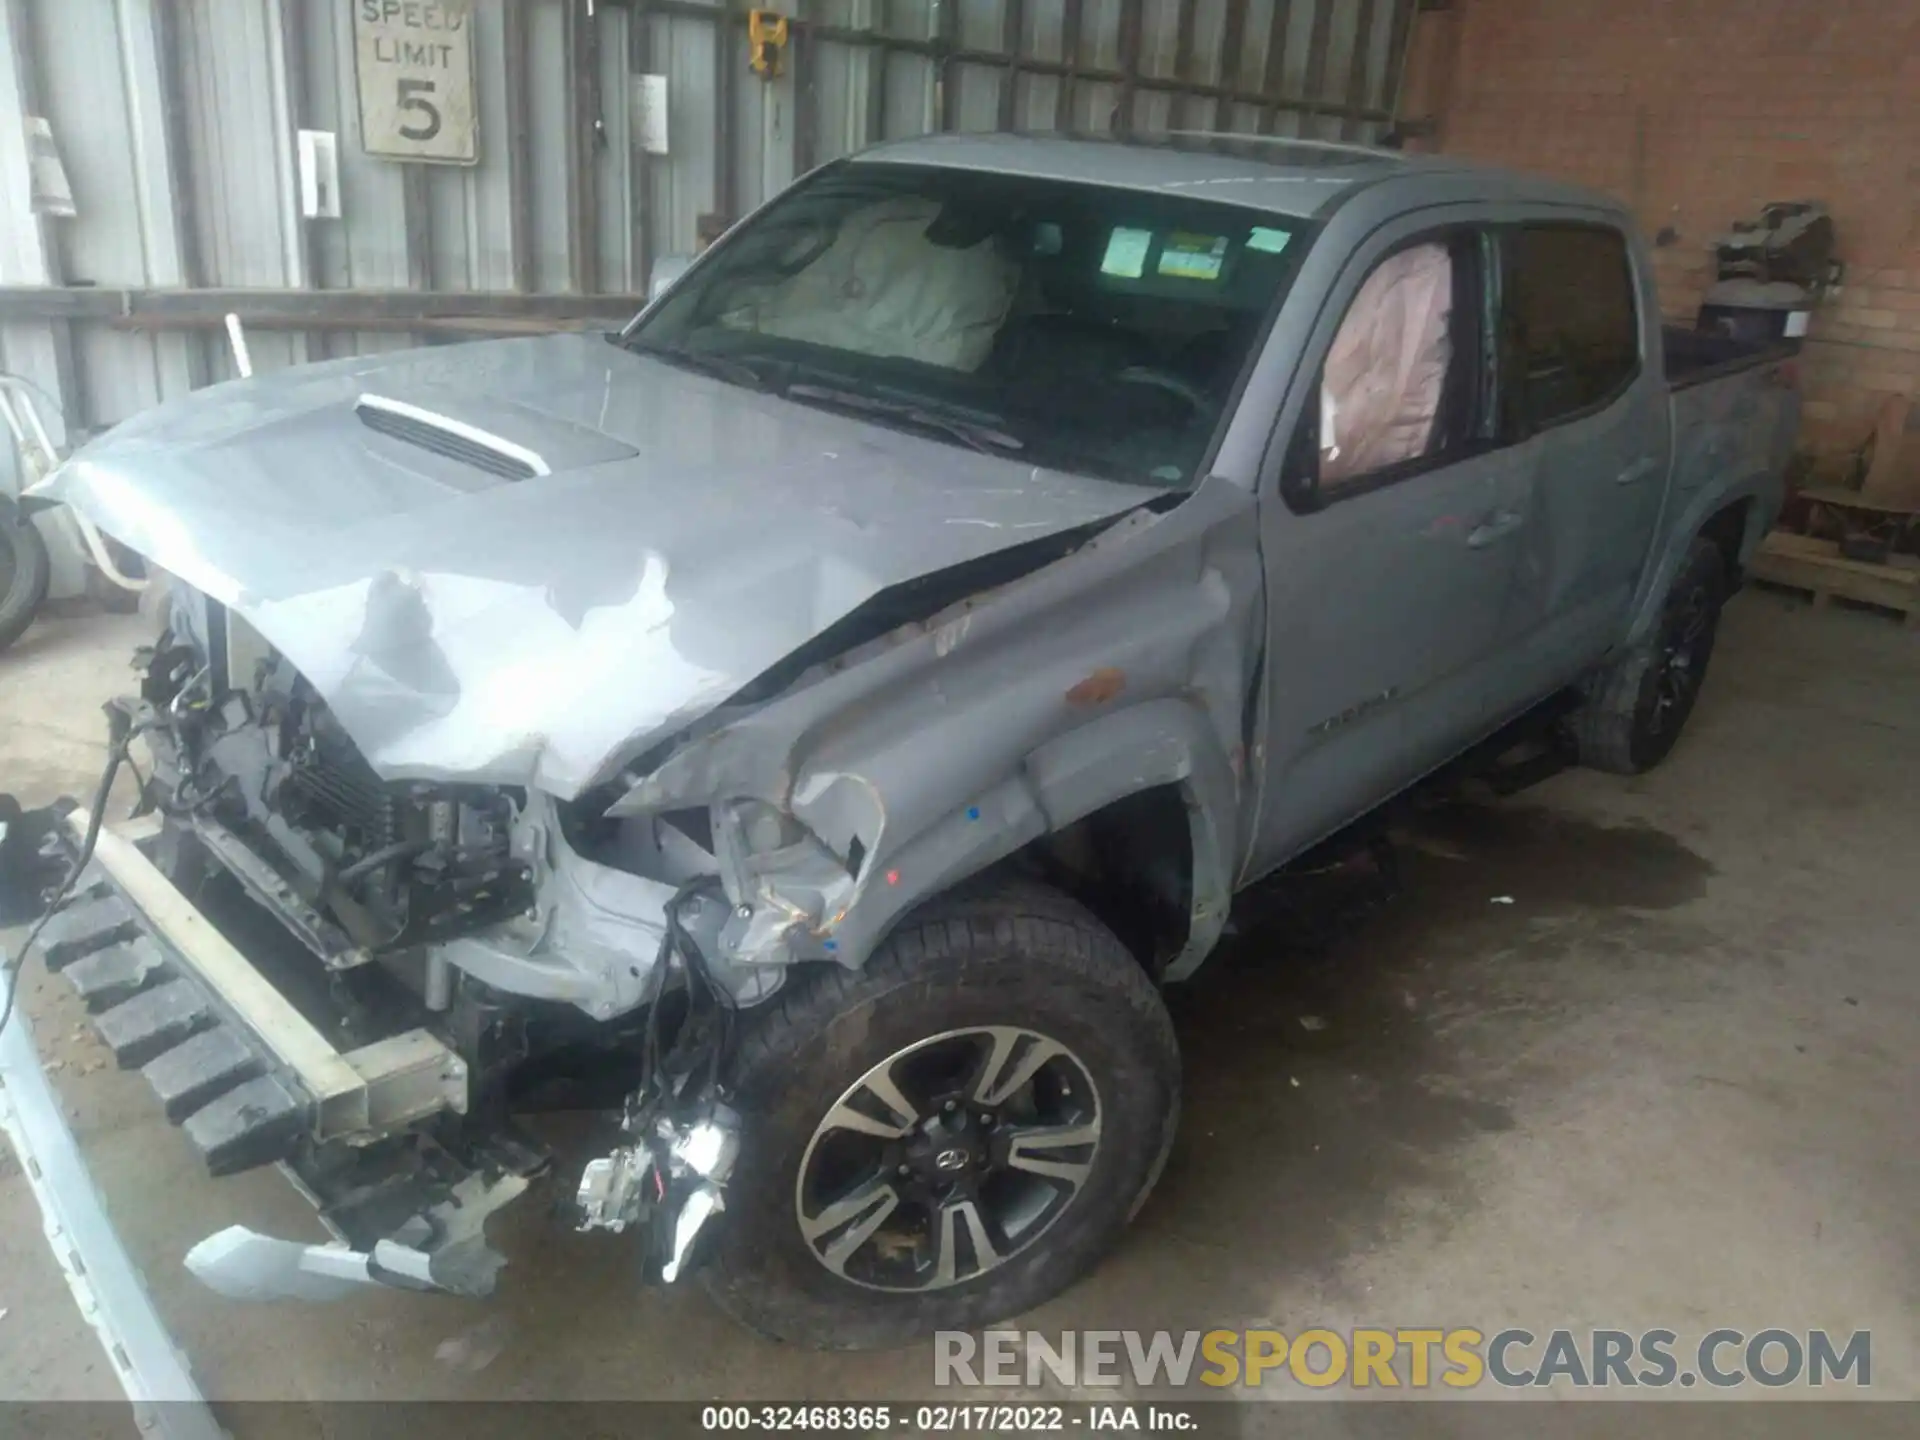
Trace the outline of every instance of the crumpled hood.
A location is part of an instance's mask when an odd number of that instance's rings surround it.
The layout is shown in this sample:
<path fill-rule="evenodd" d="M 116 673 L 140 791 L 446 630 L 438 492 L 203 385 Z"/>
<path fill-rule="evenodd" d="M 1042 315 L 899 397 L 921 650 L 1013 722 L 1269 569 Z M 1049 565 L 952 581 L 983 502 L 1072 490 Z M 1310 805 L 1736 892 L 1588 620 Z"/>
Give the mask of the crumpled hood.
<path fill-rule="evenodd" d="M 330 362 L 213 387 L 125 422 L 78 453 L 46 487 L 119 540 L 244 617 L 307 676 L 382 775 L 531 784 L 568 799 L 638 747 L 695 719 L 882 589 L 1027 541 L 1124 513 L 1149 497 L 1142 489 L 1048 471 L 805 408 L 629 353 L 596 334 L 571 333 Z M 503 477 L 494 458 L 408 427 L 413 411 L 453 420 L 533 476 Z"/>

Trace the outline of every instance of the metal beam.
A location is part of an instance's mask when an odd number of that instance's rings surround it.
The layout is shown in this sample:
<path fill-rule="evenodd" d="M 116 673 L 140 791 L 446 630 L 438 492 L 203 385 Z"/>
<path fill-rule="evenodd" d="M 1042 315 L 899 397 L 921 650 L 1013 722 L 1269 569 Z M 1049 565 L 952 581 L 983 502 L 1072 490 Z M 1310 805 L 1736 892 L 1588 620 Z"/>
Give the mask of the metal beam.
<path fill-rule="evenodd" d="M 584 294 L 597 288 L 598 155 L 601 129 L 600 90 L 597 57 L 598 22 L 587 0 L 569 0 L 564 15 L 564 49 L 568 68 L 565 190 L 567 211 L 568 288 Z"/>
<path fill-rule="evenodd" d="M 958 99 L 954 55 L 957 48 L 957 17 L 959 0 L 932 0 L 933 8 L 932 16 L 935 32 L 931 38 L 934 46 L 934 73 L 936 93 L 935 113 L 937 128 L 944 133 L 957 130 Z"/>
<path fill-rule="evenodd" d="M 1140 79 L 1140 58 L 1143 24 L 1143 0 L 1122 0 L 1118 24 L 1117 47 L 1122 77 L 1111 130 L 1120 135 L 1133 134 L 1135 120 L 1135 101 Z"/>
<path fill-rule="evenodd" d="M 1327 106 L 1320 103 L 1324 96 L 1326 73 L 1329 61 L 1334 0 L 1317 0 L 1309 42 L 1302 88 L 1305 101 L 1304 114 L 1336 116 L 1342 120 L 1353 118 L 1351 112 L 1340 106 Z"/>
<path fill-rule="evenodd" d="M 247 1028 L 296 1076 L 324 1113 L 331 1104 L 352 1104 L 352 1096 L 364 1096 L 367 1084 L 328 1039 L 269 983 L 243 954 L 197 911 L 134 843 L 112 827 L 103 827 L 97 834 L 93 858 L 129 902 Z M 66 820 L 77 842 L 84 832 L 86 816 L 76 813 Z"/>
<path fill-rule="evenodd" d="M 1133 81 L 1138 89 L 1251 106 L 1264 106 L 1339 118 L 1382 121 L 1392 118 L 1384 108 L 1372 107 L 1352 113 L 1343 105 L 1301 97 L 1271 95 L 1235 84 L 1183 82 L 1173 77 L 1141 74 Z M 1012 62 L 1024 73 L 1119 86 L 1127 77 L 1119 70 L 1080 64 L 1074 61 L 1010 55 L 1004 51 L 957 47 L 948 52 L 954 63 L 1005 69 Z M 941 53 L 934 41 L 811 22 L 796 17 L 789 20 L 790 32 L 807 31 L 814 40 L 933 58 Z M 745 17 L 696 0 L 624 0 L 632 9 L 656 15 L 716 22 L 731 30 L 745 28 Z M 1228 21 L 1239 11 L 1243 34 L 1246 0 L 1228 0 Z M 723 63 L 718 69 L 730 87 L 734 67 Z M 1067 0 L 1070 19 L 1081 8 L 1082 0 Z M 1238 53 L 1238 46 L 1221 46 L 1228 57 Z"/>
<path fill-rule="evenodd" d="M 1222 41 L 1218 58 L 1218 82 L 1215 88 L 1213 131 L 1226 131 L 1229 127 L 1230 111 L 1237 98 L 1234 93 L 1244 72 L 1241 62 L 1248 0 L 1227 0 Z M 1203 93 L 1202 88 L 1196 85 L 1191 92 L 1197 95 Z"/>
<path fill-rule="evenodd" d="M 884 138 L 887 93 L 889 49 L 877 40 L 868 47 L 868 67 L 864 138 L 867 145 L 877 144 Z M 883 38 L 889 24 L 890 0 L 871 0 L 871 35 Z"/>
<path fill-rule="evenodd" d="M 1022 59 L 1021 54 L 1024 36 L 1025 0 L 1005 0 L 1002 26 L 1001 47 L 1007 56 L 998 102 L 997 119 L 1000 128 L 1007 130 L 1015 129 Z"/>
<path fill-rule="evenodd" d="M 2 0 L 4 32 L 0 39 L 0 102 L 12 112 L 8 123 L 20 126 L 16 133 L 24 146 L 27 115 L 49 116 L 39 89 L 42 66 L 38 60 L 34 15 L 25 0 Z M 33 354 L 32 361 L 46 361 L 38 379 L 58 393 L 60 413 L 54 417 L 64 440 L 70 444 L 90 427 L 90 407 L 69 326 L 57 323 L 47 326 L 43 352 L 37 336 L 24 341 L 20 348 Z M 63 284 L 66 278 L 59 234 L 51 218 L 26 207 L 30 162 L 24 148 L 17 154 L 21 189 L 13 196 L 9 224 L 16 224 L 24 273 L 49 284 Z M 31 370 L 39 367 L 11 355 L 14 369 Z"/>
<path fill-rule="evenodd" d="M 815 63 L 813 38 L 804 30 L 795 33 L 791 42 L 788 68 L 791 80 L 793 174 L 796 178 L 810 171 L 816 163 L 818 106 L 814 79 Z"/>
<path fill-rule="evenodd" d="M 199 284 L 196 238 L 186 220 L 185 140 L 181 125 L 174 13 L 165 5 L 123 4 L 119 11 L 120 61 L 127 89 L 135 196 L 146 239 L 146 279 L 159 286 Z M 155 346 L 154 392 L 157 398 L 205 384 L 208 380 L 202 346 L 183 337 Z"/>
<path fill-rule="evenodd" d="M 509 256 L 514 288 L 523 293 L 535 289 L 533 242 L 530 112 L 528 64 L 528 6 L 516 3 L 506 5 L 503 15 L 504 34 L 503 47 L 507 128 Z M 643 18 L 636 12 L 634 20 Z"/>
<path fill-rule="evenodd" d="M 1196 0 L 1178 0 L 1177 7 L 1175 48 L 1173 63 L 1173 80 L 1186 81 L 1193 66 L 1198 12 Z M 1185 123 L 1181 101 L 1175 100 L 1169 110 L 1177 126 Z"/>
<path fill-rule="evenodd" d="M 417 290 L 429 290 L 432 286 L 431 259 L 433 248 L 433 230 L 429 188 L 431 166 L 419 163 L 402 163 L 397 166 L 401 186 L 404 247 L 408 285 Z"/>
<path fill-rule="evenodd" d="M 715 6 L 691 5 L 679 12 L 684 17 L 692 10 L 704 11 L 704 17 L 715 24 L 715 66 L 714 87 L 715 119 L 713 139 L 714 197 L 714 220 L 716 229 L 723 229 L 739 217 L 734 140 L 737 68 L 745 59 L 733 46 L 728 23 L 744 31 L 748 20 L 744 13 L 716 13 Z M 672 15 L 676 11 L 651 5 L 643 7 L 653 13 Z M 706 242 L 703 236 L 699 243 L 703 249 Z"/>
<path fill-rule="evenodd" d="M 1392 4 L 1394 0 L 1355 0 L 1359 7 L 1344 96 L 1345 105 L 1350 109 L 1364 107 L 1368 98 L 1369 63 L 1376 12 L 1381 4 Z M 1338 137 L 1342 141 L 1357 138 L 1359 122 L 1344 117 L 1339 124 Z"/>
<path fill-rule="evenodd" d="M 1388 74 L 1383 101 L 1391 116 L 1390 124 L 1397 128 L 1401 122 L 1400 111 L 1411 44 L 1413 20 L 1416 11 L 1429 8 L 1418 0 L 1396 0 L 1387 60 Z"/>
<path fill-rule="evenodd" d="M 1269 96 L 1277 96 L 1281 93 L 1293 5 L 1292 0 L 1275 0 L 1267 43 L 1261 90 Z M 1258 127 L 1263 134 L 1274 133 L 1280 108 L 1276 106 L 1262 110 Z M 1329 8 L 1333 0 L 1314 0 L 1322 10 Z"/>
<path fill-rule="evenodd" d="M 246 323 L 266 326 L 326 322 L 345 315 L 394 321 L 445 319 L 588 319 L 633 312 L 644 302 L 640 294 L 532 295 L 504 292 L 350 289 L 315 291 L 242 288 L 187 289 L 170 287 L 0 286 L 0 322 L 23 320 L 109 321 L 126 325 L 146 321 L 218 321 L 229 311 L 240 314 Z"/>
<path fill-rule="evenodd" d="M 1078 80 L 1082 73 L 1077 62 L 1080 54 L 1083 0 L 1065 0 L 1062 43 L 1063 62 L 1059 68 L 1060 84 L 1056 93 L 1054 130 L 1071 129 L 1072 109 Z M 1117 73 L 1110 77 L 1117 82 L 1120 78 Z M 1038 64 L 1029 67 L 1038 69 Z"/>
<path fill-rule="evenodd" d="M 630 283 L 637 289 L 646 289 L 651 269 L 651 155 L 631 134 L 628 146 L 628 227 Z M 651 66 L 650 18 L 635 10 L 628 15 L 626 79 L 629 110 L 631 115 L 635 90 Z"/>
<path fill-rule="evenodd" d="M 187 129 L 187 80 L 179 36 L 180 16 L 168 5 L 156 5 L 150 11 L 156 46 L 164 140 L 163 151 L 172 179 L 173 226 L 177 239 L 181 283 L 188 285 L 202 285 L 207 278 L 194 211 L 193 198 L 197 191 L 194 181 L 193 157 Z"/>

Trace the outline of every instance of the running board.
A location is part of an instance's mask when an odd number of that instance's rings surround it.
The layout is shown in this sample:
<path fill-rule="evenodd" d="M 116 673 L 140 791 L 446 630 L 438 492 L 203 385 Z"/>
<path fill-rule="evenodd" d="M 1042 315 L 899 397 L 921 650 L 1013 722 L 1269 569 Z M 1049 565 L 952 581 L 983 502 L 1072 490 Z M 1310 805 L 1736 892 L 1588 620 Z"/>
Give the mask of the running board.
<path fill-rule="evenodd" d="M 158 827 L 138 821 L 101 831 L 76 895 L 45 924 L 42 949 L 49 969 L 66 975 L 92 1014 L 94 1026 L 123 1068 L 141 1068 L 172 1122 L 183 1127 L 215 1175 L 281 1160 L 304 1143 L 369 1138 L 393 1132 L 444 1109 L 465 1113 L 468 1069 L 462 1059 L 426 1030 L 412 1030 L 343 1054 L 174 886 L 139 847 Z M 74 854 L 83 842 L 86 816 L 74 811 L 64 821 Z"/>

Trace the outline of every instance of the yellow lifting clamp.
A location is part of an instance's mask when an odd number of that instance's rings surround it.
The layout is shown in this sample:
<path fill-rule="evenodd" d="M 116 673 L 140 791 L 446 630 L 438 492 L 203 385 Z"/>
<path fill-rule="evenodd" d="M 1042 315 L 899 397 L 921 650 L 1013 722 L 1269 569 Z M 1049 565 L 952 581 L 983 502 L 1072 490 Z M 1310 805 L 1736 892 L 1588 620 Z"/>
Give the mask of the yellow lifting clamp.
<path fill-rule="evenodd" d="M 777 77 L 783 72 L 782 56 L 789 39 L 788 16 L 775 11 L 751 8 L 748 13 L 748 25 L 751 69 L 765 79 Z"/>

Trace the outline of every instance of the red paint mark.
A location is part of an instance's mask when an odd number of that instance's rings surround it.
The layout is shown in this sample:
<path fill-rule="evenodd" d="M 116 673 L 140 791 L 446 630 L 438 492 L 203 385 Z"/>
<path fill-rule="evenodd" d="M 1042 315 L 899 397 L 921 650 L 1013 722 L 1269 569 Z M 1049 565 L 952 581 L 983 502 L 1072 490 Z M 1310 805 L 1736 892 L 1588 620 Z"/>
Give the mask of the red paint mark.
<path fill-rule="evenodd" d="M 1125 673 L 1117 668 L 1105 667 L 1095 671 L 1069 689 L 1064 696 L 1070 705 L 1081 706 L 1099 705 L 1111 701 L 1123 691 L 1126 681 Z"/>
<path fill-rule="evenodd" d="M 898 869 L 893 869 L 886 872 L 885 877 L 886 883 L 891 886 L 899 883 L 900 875 Z"/>

